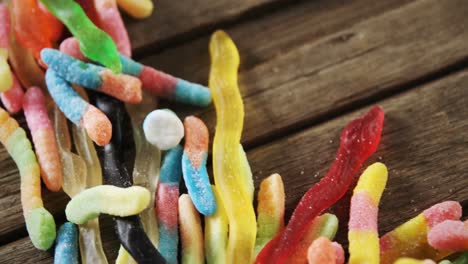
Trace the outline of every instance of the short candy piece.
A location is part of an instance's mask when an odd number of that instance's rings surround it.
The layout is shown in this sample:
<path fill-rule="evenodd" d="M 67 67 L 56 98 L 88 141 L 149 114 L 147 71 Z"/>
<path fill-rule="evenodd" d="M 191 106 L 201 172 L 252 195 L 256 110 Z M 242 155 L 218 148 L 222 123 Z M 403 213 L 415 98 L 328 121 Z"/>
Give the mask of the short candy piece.
<path fill-rule="evenodd" d="M 41 57 L 46 65 L 58 74 L 62 78 L 71 83 L 80 85 L 86 88 L 99 91 L 105 93 L 125 102 L 132 103 L 138 103 L 142 100 L 141 89 L 141 82 L 137 78 L 123 74 L 114 74 L 109 70 L 99 66 L 82 62 L 57 50 L 51 49 L 43 49 L 41 52 Z"/>
<path fill-rule="evenodd" d="M 83 224 L 92 219 L 96 218 L 102 213 L 110 215 L 123 217 L 138 214 L 149 205 L 150 197 L 149 191 L 145 188 L 138 186 L 134 186 L 126 188 L 122 188 L 110 185 L 102 185 L 87 189 L 76 196 L 68 203 L 65 211 L 68 221 L 78 224 Z"/>
<path fill-rule="evenodd" d="M 400 258 L 395 261 L 394 264 L 437 264 L 433 261 L 428 259 L 424 260 L 416 260 L 418 259 L 409 258 L 403 257 L 405 258 Z"/>
<path fill-rule="evenodd" d="M 82 99 L 78 94 L 71 86 L 71 85 L 61 78 L 52 70 L 48 69 L 46 73 L 46 80 L 49 91 L 55 102 L 63 113 L 67 116 L 67 118 L 79 127 L 84 127 L 92 140 L 101 146 L 106 145 L 110 140 L 112 136 L 112 125 L 108 118 L 99 110 Z"/>
<path fill-rule="evenodd" d="M 195 206 L 200 213 L 204 215 L 212 215 L 216 210 L 216 202 L 211 187 L 207 171 L 206 164 L 208 153 L 209 134 L 208 129 L 202 120 L 193 116 L 190 116 L 184 119 L 185 135 L 185 142 L 184 151 L 182 159 L 182 166 L 183 176 L 190 196 Z"/>
<path fill-rule="evenodd" d="M 319 237 L 311 244 L 308 250 L 307 257 L 308 263 L 311 264 L 335 264 L 336 262 L 335 249 L 332 244 L 332 243 L 328 238 L 324 237 Z"/>
<path fill-rule="evenodd" d="M 135 18 L 139 18 L 141 19 L 150 16 L 153 10 L 153 1 L 149 0 L 117 0 L 119 6 L 124 10 L 130 15 Z"/>
<path fill-rule="evenodd" d="M 204 235 L 206 260 L 207 264 L 213 264 L 224 263 L 226 260 L 226 253 L 228 237 L 228 221 L 226 213 L 221 198 L 217 189 L 213 184 L 212 186 L 212 190 L 216 200 L 217 208 L 216 212 L 213 215 L 205 217 L 205 233 Z"/>
<path fill-rule="evenodd" d="M 179 197 L 178 209 L 179 211 L 179 224 L 181 240 L 182 254 L 182 264 L 204 264 L 203 234 L 202 230 L 200 217 L 192 202 L 188 194 L 184 194 Z"/>
<path fill-rule="evenodd" d="M 66 222 L 60 227 L 58 231 L 56 245 L 55 247 L 54 264 L 60 264 L 64 263 L 71 264 L 79 264 L 78 249 L 78 230 L 76 225 L 70 222 Z"/>
<path fill-rule="evenodd" d="M 255 256 L 261 251 L 265 244 L 284 228 L 285 193 L 282 179 L 279 174 L 273 174 L 261 182 L 257 200 L 258 200 L 257 213 L 257 234 L 255 246 Z"/>
<path fill-rule="evenodd" d="M 181 146 L 176 146 L 165 153 L 160 172 L 160 180 L 156 195 L 156 214 L 158 219 L 159 235 L 159 248 L 161 253 L 169 264 L 177 263 L 178 245 L 178 209 L 179 187 L 179 182 L 182 174 L 181 165 L 181 160 L 183 151 Z"/>
<path fill-rule="evenodd" d="M 430 229 L 436 225 L 446 220 L 459 220 L 463 212 L 461 206 L 458 202 L 451 201 L 447 201 L 435 205 L 426 210 L 422 213 L 406 222 L 380 238 L 380 258 L 382 264 L 391 264 L 399 258 L 403 257 L 420 258 L 418 259 L 428 258 L 438 260 L 448 255 L 448 252 L 439 251 L 433 248 L 428 244 L 427 235 Z"/>
<path fill-rule="evenodd" d="M 42 178 L 45 184 L 48 189 L 55 192 L 61 189 L 63 179 L 62 172 L 62 167 L 58 151 L 58 147 L 53 127 L 48 115 L 47 111 L 45 98 L 40 88 L 36 87 L 30 87 L 25 94 L 23 103 L 24 113 L 29 128 L 31 132 L 39 164 L 40 165 Z"/>
<path fill-rule="evenodd" d="M 8 7 L 4 4 L 0 2 L 0 92 L 4 92 L 11 88 L 13 83 L 13 79 L 11 71 L 7 61 L 8 55 L 9 42 L 10 42 L 9 38 L 10 34 L 10 17 Z"/>
<path fill-rule="evenodd" d="M 181 121 L 174 112 L 168 109 L 159 109 L 153 111 L 147 115 L 143 123 L 143 128 L 145 135 L 146 139 L 153 145 L 157 147 L 162 150 L 167 150 L 173 148 L 178 145 L 181 140 L 184 136 L 184 127 Z"/>
<path fill-rule="evenodd" d="M 89 58 L 100 63 L 116 73 L 121 73 L 122 65 L 119 59 L 116 45 L 108 35 L 93 24 L 86 15 L 81 7 L 74 0 L 40 0 L 57 18 L 63 22 L 74 36 L 79 40 L 81 51 Z"/>
<path fill-rule="evenodd" d="M 338 201 L 346 192 L 350 185 L 357 170 L 366 159 L 376 151 L 380 141 L 384 118 L 384 112 L 380 107 L 375 106 L 364 116 L 349 123 L 344 129 L 341 135 L 340 142 L 340 146 L 335 159 L 327 175 L 316 184 L 310 188 L 302 198 L 295 210 L 286 228 L 267 244 L 257 258 L 255 263 L 287 263 L 288 256 L 293 252 L 299 248 L 301 239 L 304 235 L 304 230 L 308 227 L 315 217 Z"/>
<path fill-rule="evenodd" d="M 55 229 L 55 222 L 53 217 L 43 206 L 43 202 L 41 196 L 41 187 L 39 167 L 34 153 L 31 144 L 28 139 L 25 132 L 14 119 L 10 117 L 6 111 L 0 108 L 0 141 L 4 146 L 17 165 L 21 176 L 21 201 L 27 230 L 34 246 L 39 249 L 46 250 L 51 247 L 55 239 L 56 234 Z"/>
<path fill-rule="evenodd" d="M 447 220 L 435 226 L 429 231 L 428 236 L 428 241 L 430 245 L 434 248 L 438 250 L 444 250 L 457 252 L 464 251 L 468 251 L 468 220 L 464 223 L 460 221 Z"/>
<path fill-rule="evenodd" d="M 5 92 L 0 93 L 0 98 L 7 111 L 12 114 L 14 114 L 22 110 L 22 106 L 23 102 L 24 92 L 22 87 L 15 75 L 15 74 L 12 73 L 13 80 L 13 84 L 10 89 Z"/>
<path fill-rule="evenodd" d="M 362 263 L 375 264 L 380 264 L 380 254 L 378 228 L 377 226 L 378 218 L 378 207 L 381 197 L 386 185 L 388 176 L 388 172 L 385 165 L 377 162 L 369 166 L 360 177 L 351 199 L 351 204 L 348 235 L 349 245 L 349 264 L 358 264 Z"/>

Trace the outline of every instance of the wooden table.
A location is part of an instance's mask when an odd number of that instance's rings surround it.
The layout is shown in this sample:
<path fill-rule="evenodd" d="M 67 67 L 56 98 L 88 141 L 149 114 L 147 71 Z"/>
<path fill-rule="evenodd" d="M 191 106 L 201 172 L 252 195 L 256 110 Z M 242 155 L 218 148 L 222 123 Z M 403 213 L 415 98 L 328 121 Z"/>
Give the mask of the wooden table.
<path fill-rule="evenodd" d="M 298 1 L 272 0 L 193 0 L 177 1 L 157 0 L 154 16 L 142 21 L 126 19 L 134 48 L 134 56 L 142 62 L 186 79 L 206 84 L 209 70 L 208 39 L 213 31 L 221 28 L 227 31 L 238 46 L 241 55 L 240 86 L 246 109 L 243 141 L 254 175 L 256 187 L 262 179 L 275 172 L 283 176 L 286 190 L 288 218 L 304 192 L 327 172 L 338 146 L 340 132 L 346 123 L 362 114 L 375 104 L 381 105 L 387 114 L 382 141 L 377 153 L 366 164 L 379 160 L 389 166 L 389 182 L 382 199 L 379 220 L 380 233 L 384 233 L 435 203 L 449 199 L 460 201 L 464 207 L 466 217 L 468 209 L 468 3 L 464 0 L 347 0 L 320 0 Z M 20 203 L 18 170 L 4 148 L 0 148 L 0 246 L 0 263 L 52 263 L 52 251 L 44 252 L 34 249 L 26 233 Z M 44 192 L 45 205 L 54 214 L 58 225 L 64 222 L 64 208 L 68 200 L 64 194 Z M 182 116 L 194 113 L 206 120 L 213 134 L 215 115 L 213 107 L 202 109 L 169 104 Z M 108 217 L 104 217 L 102 230 L 106 250 L 110 261 L 116 257 L 118 246 Z M 342 231 L 338 239 L 346 244 L 346 235 Z"/>

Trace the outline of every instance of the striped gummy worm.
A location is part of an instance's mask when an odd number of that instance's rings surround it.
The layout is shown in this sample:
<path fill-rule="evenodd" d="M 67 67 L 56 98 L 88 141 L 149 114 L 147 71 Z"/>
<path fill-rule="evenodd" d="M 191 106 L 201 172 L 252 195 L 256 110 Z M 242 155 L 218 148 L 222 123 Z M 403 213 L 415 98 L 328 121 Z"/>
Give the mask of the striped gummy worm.
<path fill-rule="evenodd" d="M 143 65 L 124 55 L 120 54 L 120 58 L 122 65 L 122 72 L 126 74 L 134 76 L 141 80 L 142 85 L 142 89 L 154 95 L 179 102 L 199 106 L 206 106 L 210 104 L 212 99 L 210 91 L 207 87 L 178 78 L 157 70 L 149 66 Z M 60 45 L 60 50 L 66 54 L 80 60 L 86 61 L 86 59 L 80 51 L 77 40 L 73 38 L 68 38 Z"/>
<path fill-rule="evenodd" d="M 12 73 L 13 83 L 10 89 L 4 92 L 0 93 L 0 97 L 1 101 L 9 113 L 14 114 L 22 110 L 22 108 L 24 93 L 23 89 L 16 76 L 14 73 Z"/>
<path fill-rule="evenodd" d="M 208 153 L 209 134 L 208 129 L 202 120 L 194 116 L 185 117 L 184 123 L 185 133 L 185 141 L 184 150 L 182 158 L 182 166 L 183 176 L 190 196 L 197 210 L 204 215 L 212 215 L 216 210 L 216 202 L 211 187 L 207 171 L 206 164 Z"/>
<path fill-rule="evenodd" d="M 26 92 L 23 103 L 24 113 L 27 123 L 32 135 L 33 141 L 41 171 L 42 178 L 47 188 L 52 191 L 59 191 L 61 188 L 63 179 L 62 172 L 62 167 L 58 150 L 57 142 L 55 136 L 55 132 L 47 112 L 45 98 L 40 88 L 36 87 L 30 87 Z"/>
<path fill-rule="evenodd" d="M 466 222 L 451 220 L 446 220 L 436 225 L 429 231 L 428 236 L 428 241 L 430 245 L 434 248 L 438 250 L 452 251 L 455 252 L 468 251 L 468 220 L 464 221 Z"/>
<path fill-rule="evenodd" d="M 274 236 L 284 228 L 285 193 L 282 179 L 279 174 L 273 174 L 261 182 L 257 200 L 258 200 L 257 213 L 257 234 L 255 248 L 255 256 L 259 253 L 266 243 L 271 240 Z"/>
<path fill-rule="evenodd" d="M 388 172 L 385 165 L 377 162 L 369 166 L 360 177 L 351 199 L 351 204 L 348 235 L 349 245 L 349 264 L 357 264 L 361 263 L 376 264 L 380 263 L 380 254 L 378 230 L 378 207 L 381 197 L 386 185 L 388 176 Z"/>
<path fill-rule="evenodd" d="M 179 145 L 167 151 L 164 157 L 160 171 L 160 179 L 156 194 L 156 213 L 158 222 L 159 236 L 159 250 L 169 264 L 177 263 L 178 245 L 178 210 L 179 184 L 182 174 L 181 163 L 183 151 L 182 147 Z"/>
<path fill-rule="evenodd" d="M 78 126 L 85 128 L 90 138 L 97 144 L 101 146 L 106 145 L 110 140 L 112 136 L 112 125 L 107 116 L 95 107 L 82 99 L 76 91 L 72 88 L 70 84 L 60 77 L 53 70 L 48 69 L 46 73 L 46 78 L 47 86 L 51 95 L 55 102 L 68 119 Z"/>
<path fill-rule="evenodd" d="M 217 190 L 216 186 L 212 185 L 212 189 L 217 205 L 217 209 L 214 214 L 209 216 L 205 216 L 205 228 L 204 232 L 205 253 L 207 264 L 213 264 L 224 263 L 226 259 L 228 235 L 228 220 L 225 209 L 222 203 L 221 197 L 218 190 Z"/>
<path fill-rule="evenodd" d="M 203 235 L 201 223 L 200 216 L 188 194 L 182 194 L 179 198 L 178 204 L 179 216 L 179 225 L 181 241 L 181 249 L 182 255 L 181 260 L 182 264 L 204 264 L 204 248 Z"/>
<path fill-rule="evenodd" d="M 10 32 L 10 14 L 8 8 L 6 4 L 0 3 L 0 81 L 0 92 L 4 92 L 11 88 L 13 83 L 13 79 L 11 71 L 7 61 L 8 57 L 8 51 L 10 39 L 9 40 Z"/>
<path fill-rule="evenodd" d="M 407 257 L 421 259 L 427 258 L 437 260 L 447 256 L 448 252 L 440 251 L 433 248 L 428 244 L 427 237 L 428 232 L 436 225 L 446 220 L 459 220 L 462 214 L 462 209 L 460 203 L 453 201 L 447 201 L 435 205 L 425 210 L 417 216 L 404 223 L 380 238 L 380 260 L 382 264 L 391 264 L 401 257 Z"/>
<path fill-rule="evenodd" d="M 53 70 L 62 78 L 71 83 L 76 84 L 89 89 L 98 91 L 112 96 L 122 101 L 130 103 L 138 103 L 142 100 L 141 85 L 141 81 L 138 79 L 129 75 L 121 74 L 115 74 L 111 71 L 100 66 L 82 62 L 57 50 L 48 48 L 41 51 L 41 58 L 48 67 Z"/>
<path fill-rule="evenodd" d="M 57 235 L 57 239 L 55 247 L 54 258 L 54 264 L 60 264 L 64 263 L 71 264 L 79 264 L 78 249 L 79 245 L 78 244 L 78 229 L 76 225 L 69 222 L 65 222 L 59 229 Z"/>
<path fill-rule="evenodd" d="M 138 214 L 148 206 L 150 201 L 150 195 L 148 189 L 138 186 L 134 186 L 126 188 L 117 187 L 112 185 L 103 185 L 90 188 L 83 191 L 74 197 L 72 199 L 67 205 L 65 211 L 68 221 L 77 224 L 83 224 L 92 219 L 98 217 L 100 213 L 116 216 L 124 217 Z"/>
<path fill-rule="evenodd" d="M 333 264 L 344 264 L 344 253 L 343 249 L 341 245 L 335 242 L 331 242 L 327 237 L 322 236 L 313 241 L 308 249 L 307 254 L 307 258 L 308 264 L 326 264 L 324 263 Z M 303 263 L 303 261 L 299 263 Z"/>
<path fill-rule="evenodd" d="M 30 142 L 27 137 L 25 132 L 14 119 L 10 117 L 6 111 L 0 108 L 0 141 L 4 146 L 17 165 L 21 176 L 21 201 L 27 230 L 34 246 L 39 249 L 46 250 L 52 246 L 56 235 L 54 218 L 43 206 L 41 195 L 40 170 Z"/>
<path fill-rule="evenodd" d="M 118 5 L 126 12 L 130 15 L 135 18 L 141 18 L 139 19 L 145 18 L 151 15 L 152 12 L 154 7 L 153 5 L 153 1 L 149 0 L 117 0 Z"/>

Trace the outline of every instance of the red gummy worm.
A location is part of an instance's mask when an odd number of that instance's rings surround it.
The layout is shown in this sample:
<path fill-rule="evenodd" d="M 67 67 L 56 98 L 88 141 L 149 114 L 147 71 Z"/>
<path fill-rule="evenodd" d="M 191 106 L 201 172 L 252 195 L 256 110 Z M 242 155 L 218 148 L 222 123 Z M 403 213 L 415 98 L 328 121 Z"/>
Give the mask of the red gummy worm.
<path fill-rule="evenodd" d="M 351 121 L 344 129 L 341 135 L 339 148 L 334 161 L 327 175 L 305 193 L 295 210 L 286 228 L 272 239 L 264 248 L 258 256 L 255 263 L 259 264 L 282 263 L 287 263 L 290 255 L 299 244 L 304 232 L 312 222 L 314 218 L 330 207 L 342 197 L 349 187 L 354 175 L 363 162 L 372 154 L 375 152 L 379 144 L 383 127 L 384 113 L 380 107 L 374 106 L 364 117 Z"/>

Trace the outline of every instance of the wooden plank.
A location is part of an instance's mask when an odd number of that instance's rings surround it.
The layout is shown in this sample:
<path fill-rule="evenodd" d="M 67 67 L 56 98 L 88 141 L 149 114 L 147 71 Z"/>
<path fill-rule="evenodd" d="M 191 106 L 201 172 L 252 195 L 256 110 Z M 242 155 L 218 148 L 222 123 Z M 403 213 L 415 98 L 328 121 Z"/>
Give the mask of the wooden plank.
<path fill-rule="evenodd" d="M 176 38 L 182 39 L 189 34 L 195 38 L 196 34 L 215 26 L 215 25 L 228 23 L 249 15 L 260 14 L 263 12 L 287 3 L 295 2 L 296 1 L 274 0 L 239 0 L 235 1 L 223 0 L 212 1 L 200 0 L 186 0 L 184 1 L 156 1 L 154 12 L 150 17 L 143 20 L 137 20 L 126 17 L 125 21 L 131 41 L 133 49 L 137 51 L 144 49 L 149 50 L 153 47 L 159 47 L 162 43 L 166 43 Z"/>
<path fill-rule="evenodd" d="M 468 69 L 435 82 L 411 90 L 378 103 L 386 112 L 383 136 L 377 153 L 367 162 L 366 166 L 375 161 L 385 162 L 389 169 L 389 181 L 381 202 L 379 218 L 379 227 L 381 235 L 433 204 L 450 199 L 468 202 L 468 179 L 465 174 L 468 169 L 468 120 L 465 115 L 468 111 L 467 97 Z M 288 217 L 303 194 L 327 172 L 333 159 L 339 144 L 339 136 L 343 127 L 349 122 L 369 110 L 367 106 L 354 112 L 265 145 L 248 151 L 248 157 L 255 176 L 255 183 L 257 187 L 262 179 L 273 173 L 280 173 L 284 180 L 287 199 L 286 205 Z M 20 263 L 31 258 L 31 255 L 22 254 L 17 252 L 30 252 L 32 244 L 22 240 L 12 243 L 0 248 L 0 259 L 13 259 Z M 105 241 L 115 249 L 118 243 Z M 465 207 L 465 218 L 468 213 Z"/>
<path fill-rule="evenodd" d="M 272 119 L 264 120 L 266 111 L 274 113 L 276 109 L 274 102 L 261 106 L 259 111 L 254 111 L 265 99 L 263 93 L 266 88 L 265 85 L 269 83 L 268 79 L 277 77 L 272 75 L 270 70 L 257 72 L 257 68 L 265 64 L 255 66 L 259 60 L 268 60 L 275 51 L 297 50 L 294 54 L 300 53 L 303 48 L 299 43 L 308 42 L 309 36 L 316 36 L 312 39 L 320 39 L 325 32 L 332 33 L 369 18 L 407 3 L 405 0 L 379 1 L 375 5 L 373 0 L 359 0 L 346 4 L 342 1 L 334 0 L 328 1 L 308 2 L 281 12 L 276 13 L 269 17 L 237 27 L 233 31 L 233 35 L 239 44 L 241 53 L 252 69 L 242 73 L 241 80 L 243 84 L 241 88 L 244 95 L 247 113 L 246 120 L 246 127 L 244 135 L 245 141 L 251 141 L 258 136 L 264 136 L 264 132 L 271 133 L 276 129 L 280 128 L 282 124 L 268 125 L 259 130 L 257 124 L 264 124 Z M 10 234 L 24 226 L 24 221 L 21 214 L 20 203 L 18 202 L 14 208 L 10 208 L 12 200 L 19 201 L 19 191 L 16 191 L 16 197 L 0 198 L 0 218 L 7 219 L 0 230 L 0 238 L 6 234 Z M 62 194 L 49 199 L 50 195 L 43 195 L 46 199 L 46 207 L 51 209 L 54 214 L 62 213 L 66 200 L 65 195 Z M 16 173 L 0 177 L 4 182 L 5 186 L 11 186 L 13 192 L 19 189 L 19 177 Z M 197 57 L 191 58 L 190 62 L 181 67 L 178 59 L 179 68 L 188 68 L 192 69 L 195 77 L 197 72 L 193 66 L 200 62 Z M 267 65 L 279 65 L 291 62 L 289 57 L 278 56 L 273 58 L 273 62 Z M 210 111 L 202 115 L 213 132 L 214 125 L 214 113 Z M 173 50 L 168 53 L 163 54 L 161 62 L 169 67 L 173 65 L 174 57 L 170 58 L 166 55 L 177 51 Z M 335 47 L 334 52 L 339 53 L 335 59 L 345 56 L 349 48 L 345 45 L 340 47 Z M 314 93 L 319 87 L 309 86 L 297 90 L 298 95 L 305 93 Z M 205 50 L 207 46 L 206 39 L 194 43 L 194 51 L 199 51 L 202 43 Z M 184 46 L 177 58 L 188 58 L 186 52 L 191 51 L 190 46 Z M 275 35 L 276 30 L 284 35 L 284 40 L 280 41 L 275 45 L 267 38 L 282 39 L 281 34 Z M 252 41 L 243 32 L 251 32 L 253 29 L 255 34 L 261 34 Z M 311 112 L 303 113 L 315 116 L 323 114 L 310 108 Z M 331 100 L 322 102 L 332 109 L 335 102 Z M 263 28 L 272 28 L 271 35 L 262 33 Z M 286 99 L 282 90 L 275 89 L 278 93 L 279 98 Z M 291 124 L 286 119 L 277 120 L 287 126 Z M 306 29 L 312 28 L 313 30 L 300 34 L 301 28 Z M 160 63 L 158 57 L 154 57 L 148 61 Z M 207 69 L 210 62 L 206 61 L 201 68 Z M 288 73 L 284 71 L 279 74 L 289 76 L 296 73 Z M 259 42 L 259 47 L 254 49 L 254 42 Z M 333 21 L 321 25 L 319 21 Z M 335 91 L 329 91 L 338 95 L 343 93 Z M 315 52 L 319 51 L 322 47 L 315 47 Z M 304 100 L 303 104 L 308 105 L 308 101 Z M 282 63 L 282 58 L 288 59 Z M 310 65 L 315 60 L 309 60 Z M 342 96 L 348 96 L 345 92 Z M 13 164 L 9 163 L 10 169 Z M 244 34 L 242 38 L 240 34 Z"/>

